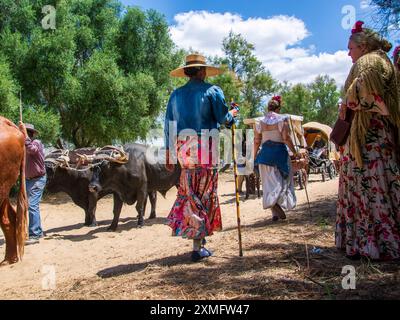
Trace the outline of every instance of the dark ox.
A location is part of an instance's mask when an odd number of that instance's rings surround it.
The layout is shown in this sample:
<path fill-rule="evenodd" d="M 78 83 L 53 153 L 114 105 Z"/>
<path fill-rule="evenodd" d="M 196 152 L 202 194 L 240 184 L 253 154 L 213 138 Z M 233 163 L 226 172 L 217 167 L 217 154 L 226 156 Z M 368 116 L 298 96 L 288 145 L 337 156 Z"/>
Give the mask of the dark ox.
<path fill-rule="evenodd" d="M 9 120 L 0 116 L 0 210 L 0 225 L 5 237 L 6 248 L 4 261 L 0 263 L 2 265 L 16 263 L 23 256 L 26 237 L 27 211 L 28 207 L 25 186 L 25 137 L 20 131 L 18 127 Z M 9 196 L 10 190 L 20 176 L 20 188 L 17 201 L 17 210 L 14 209 L 10 203 Z"/>
<path fill-rule="evenodd" d="M 46 157 L 45 165 L 46 164 L 47 181 L 46 188 L 48 192 L 53 193 L 63 192 L 67 193 L 75 204 L 84 210 L 85 214 L 85 221 L 83 225 L 93 227 L 97 226 L 96 215 L 97 202 L 102 198 L 113 193 L 113 214 L 119 217 L 123 202 L 117 193 L 104 190 L 97 192 L 89 192 L 89 184 L 93 175 L 93 171 L 89 169 L 78 169 L 61 166 L 52 160 L 60 156 L 57 154 L 53 155 L 51 154 Z M 92 155 L 96 148 L 83 148 L 70 151 L 69 156 L 74 165 L 77 161 L 76 154 Z M 156 191 L 148 194 L 151 205 L 151 210 L 150 219 L 156 218 Z M 108 229 L 112 231 L 116 230 L 117 225 L 113 223 Z"/>
<path fill-rule="evenodd" d="M 50 162 L 46 161 L 46 166 L 47 180 L 46 189 L 51 193 L 65 192 L 69 195 L 74 203 L 85 211 L 85 219 L 84 226 L 97 226 L 95 214 L 97 203 L 98 200 L 111 193 L 104 192 L 96 194 L 88 192 L 89 183 L 92 177 L 92 172 L 89 170 L 77 170 L 65 167 L 61 167 Z M 119 200 L 118 196 L 114 195 L 114 208 L 119 205 Z"/>
<path fill-rule="evenodd" d="M 139 144 L 129 144 L 125 146 L 125 150 L 129 155 L 129 161 L 125 164 L 120 164 L 104 161 L 99 165 L 93 168 L 93 175 L 89 186 L 91 191 L 95 193 L 102 192 L 113 192 L 119 195 L 123 202 L 132 205 L 136 203 L 136 209 L 138 213 L 138 227 L 144 226 L 144 219 L 143 219 L 146 203 L 146 197 L 149 192 L 160 192 L 164 194 L 174 186 L 178 185 L 181 171 L 178 165 L 173 172 L 168 172 L 163 164 L 159 163 L 153 164 L 146 160 L 146 146 Z M 113 225 L 117 226 L 119 217 L 119 213 L 114 215 Z"/>

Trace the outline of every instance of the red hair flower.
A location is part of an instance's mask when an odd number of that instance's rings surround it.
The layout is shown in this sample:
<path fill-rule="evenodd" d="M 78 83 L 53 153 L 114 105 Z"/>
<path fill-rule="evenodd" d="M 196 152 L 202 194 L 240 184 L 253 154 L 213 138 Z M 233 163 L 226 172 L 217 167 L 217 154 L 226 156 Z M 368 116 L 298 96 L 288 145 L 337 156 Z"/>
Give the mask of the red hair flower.
<path fill-rule="evenodd" d="M 281 100 L 282 100 L 281 96 L 275 96 L 271 99 L 274 101 L 276 101 L 280 104 L 281 104 Z"/>
<path fill-rule="evenodd" d="M 364 23 L 363 21 L 357 21 L 354 26 L 352 30 L 352 34 L 359 33 L 363 31 L 363 28 L 362 27 Z"/>

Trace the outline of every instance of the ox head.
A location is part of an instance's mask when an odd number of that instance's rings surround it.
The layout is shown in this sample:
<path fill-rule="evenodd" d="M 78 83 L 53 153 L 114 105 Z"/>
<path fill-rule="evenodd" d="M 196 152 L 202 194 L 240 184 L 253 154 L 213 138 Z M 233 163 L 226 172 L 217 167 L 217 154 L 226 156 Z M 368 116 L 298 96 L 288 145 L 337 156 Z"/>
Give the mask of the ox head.
<path fill-rule="evenodd" d="M 55 182 L 59 167 L 65 165 L 67 165 L 67 161 L 66 158 L 62 158 L 62 156 L 66 155 L 68 151 L 69 150 L 64 150 L 58 149 L 51 152 L 45 156 L 45 160 L 44 160 L 47 178 L 47 180 L 46 185 L 47 189 L 52 189 Z M 48 191 L 52 192 L 51 190 Z"/>
<path fill-rule="evenodd" d="M 65 163 L 49 158 L 45 158 L 45 165 L 47 177 L 46 188 L 50 193 L 54 193 L 62 191 L 67 192 L 77 187 L 77 183 L 78 184 L 85 182 L 88 184 L 91 179 L 92 172 L 87 168 L 79 170 L 75 169 L 76 168 L 66 166 Z"/>
<path fill-rule="evenodd" d="M 45 162 L 46 173 L 47 177 L 46 186 L 47 189 L 52 189 L 53 183 L 54 185 L 55 177 L 57 172 L 58 164 L 54 161 L 46 159 Z M 52 191 L 50 190 L 49 190 L 50 192 Z"/>
<path fill-rule="evenodd" d="M 101 192 L 104 188 L 104 183 L 108 178 L 110 175 L 111 165 L 109 161 L 105 160 L 95 165 L 90 169 L 92 174 L 92 176 L 89 185 L 89 192 L 93 193 L 97 193 Z"/>

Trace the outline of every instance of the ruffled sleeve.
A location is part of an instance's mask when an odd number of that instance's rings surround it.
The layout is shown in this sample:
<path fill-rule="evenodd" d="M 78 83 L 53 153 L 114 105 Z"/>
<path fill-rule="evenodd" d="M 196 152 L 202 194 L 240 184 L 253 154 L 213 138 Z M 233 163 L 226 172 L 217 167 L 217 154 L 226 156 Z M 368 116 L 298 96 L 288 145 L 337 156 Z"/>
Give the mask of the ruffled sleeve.
<path fill-rule="evenodd" d="M 282 118 L 282 120 L 278 122 L 278 128 L 279 132 L 281 132 L 282 133 L 284 126 L 285 123 L 288 119 L 287 115 L 286 117 Z"/>

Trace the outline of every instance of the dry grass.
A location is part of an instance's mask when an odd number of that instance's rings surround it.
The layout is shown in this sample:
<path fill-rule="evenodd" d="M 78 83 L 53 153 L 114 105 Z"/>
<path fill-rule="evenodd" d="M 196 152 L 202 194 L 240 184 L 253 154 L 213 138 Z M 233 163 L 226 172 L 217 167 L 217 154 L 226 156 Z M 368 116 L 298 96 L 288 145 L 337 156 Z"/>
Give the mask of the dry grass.
<path fill-rule="evenodd" d="M 306 205 L 301 206 L 285 221 L 274 224 L 269 217 L 250 225 L 243 226 L 243 239 L 244 257 L 238 258 L 237 230 L 233 228 L 224 230 L 216 240 L 211 238 L 209 246 L 217 251 L 212 258 L 197 264 L 190 263 L 187 255 L 171 255 L 166 258 L 134 264 L 121 265 L 99 271 L 96 277 L 77 281 L 56 292 L 50 297 L 56 299 L 210 299 L 284 299 L 400 299 L 400 275 L 398 263 L 374 263 L 362 261 L 350 261 L 334 248 L 334 233 L 335 199 L 327 198 L 312 204 L 311 218 Z M 353 265 L 357 272 L 357 289 L 349 291 L 343 290 L 341 285 L 342 279 L 341 271 L 344 265 Z M 324 250 L 319 254 L 315 254 L 310 251 L 314 246 Z M 305 243 L 309 250 L 309 259 L 307 259 Z"/>

